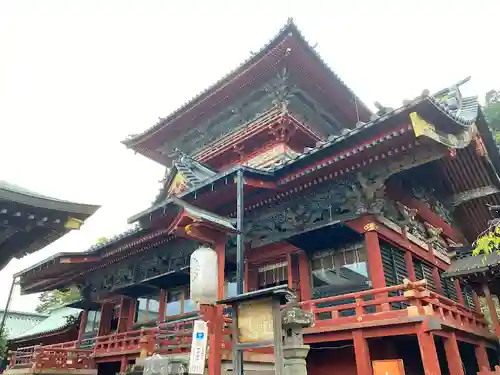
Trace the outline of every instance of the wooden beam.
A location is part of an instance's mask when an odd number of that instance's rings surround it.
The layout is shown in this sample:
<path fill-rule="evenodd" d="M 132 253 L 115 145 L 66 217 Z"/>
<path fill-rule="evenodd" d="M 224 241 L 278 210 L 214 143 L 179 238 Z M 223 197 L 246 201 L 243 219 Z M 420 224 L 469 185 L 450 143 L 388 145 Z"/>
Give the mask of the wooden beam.
<path fill-rule="evenodd" d="M 451 332 L 448 338 L 444 338 L 444 343 L 447 361 L 449 370 L 451 375 L 465 375 L 459 350 L 457 339 L 455 333 Z"/>
<path fill-rule="evenodd" d="M 434 338 L 432 333 L 420 330 L 417 334 L 422 363 L 424 370 L 424 375 L 441 375 L 441 372 L 435 343 Z"/>
<path fill-rule="evenodd" d="M 368 375 L 372 375 L 373 373 L 370 355 L 368 343 L 367 339 L 363 335 L 363 330 L 354 330 L 352 333 L 353 337 L 355 357 L 356 364 L 357 370 L 357 374 Z"/>
<path fill-rule="evenodd" d="M 491 318 L 492 323 L 495 330 L 495 332 L 498 338 L 500 338 L 500 325 L 496 309 L 488 286 L 486 283 L 483 283 L 483 286 L 482 286 L 486 301 L 490 312 Z"/>
<path fill-rule="evenodd" d="M 482 371 L 487 371 L 491 370 L 491 369 L 487 353 L 486 348 L 484 344 L 480 344 L 475 346 L 475 352 L 476 358 L 478 365 L 479 370 Z"/>
<path fill-rule="evenodd" d="M 375 230 L 376 224 L 372 223 L 375 227 L 371 230 L 365 232 L 365 241 L 367 252 L 369 273 L 371 278 L 373 288 L 382 288 L 386 286 L 386 285 L 382 260 L 378 234 Z"/>
<path fill-rule="evenodd" d="M 309 263 L 306 252 L 302 251 L 298 253 L 299 259 L 299 269 L 300 293 L 302 301 L 307 301 L 312 299 L 312 295 L 311 276 Z"/>

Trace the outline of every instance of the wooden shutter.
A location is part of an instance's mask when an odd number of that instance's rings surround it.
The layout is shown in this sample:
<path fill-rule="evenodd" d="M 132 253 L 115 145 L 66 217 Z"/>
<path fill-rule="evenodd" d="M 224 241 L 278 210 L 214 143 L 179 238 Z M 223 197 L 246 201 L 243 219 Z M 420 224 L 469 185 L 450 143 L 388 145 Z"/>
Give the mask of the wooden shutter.
<path fill-rule="evenodd" d="M 453 300 L 458 303 L 458 298 L 456 289 L 454 281 L 449 278 L 443 278 L 443 272 L 440 271 L 439 273 L 441 284 L 442 289 L 444 293 L 444 296 Z"/>
<path fill-rule="evenodd" d="M 465 285 L 461 283 L 462 294 L 464 299 L 465 305 L 470 308 L 473 309 L 475 309 L 476 308 L 474 299 L 473 295 L 473 291 L 471 287 L 467 285 Z"/>
<path fill-rule="evenodd" d="M 385 242 L 381 241 L 380 247 L 384 271 L 384 275 L 387 286 L 402 284 L 404 279 L 408 277 L 408 274 L 405 259 L 405 252 Z M 405 303 L 391 303 L 392 309 L 399 309 L 406 308 L 407 304 Z M 391 292 L 388 296 L 395 296 L 401 294 L 400 292 Z"/>
<path fill-rule="evenodd" d="M 408 277 L 408 273 L 406 265 L 404 251 L 397 248 L 387 243 L 381 241 L 381 253 L 384 271 L 385 280 L 387 286 L 402 284 L 404 279 Z"/>
<path fill-rule="evenodd" d="M 418 280 L 422 280 L 425 278 L 424 273 L 422 266 L 422 261 L 419 260 L 414 258 L 413 260 L 415 275 L 417 282 Z"/>

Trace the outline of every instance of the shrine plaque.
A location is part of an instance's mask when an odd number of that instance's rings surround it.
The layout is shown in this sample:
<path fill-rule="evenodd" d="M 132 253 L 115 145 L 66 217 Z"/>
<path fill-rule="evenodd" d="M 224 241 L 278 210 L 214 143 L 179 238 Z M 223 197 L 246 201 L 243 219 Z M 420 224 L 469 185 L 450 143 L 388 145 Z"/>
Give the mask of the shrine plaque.
<path fill-rule="evenodd" d="M 238 342 L 243 343 L 254 343 L 274 340 L 273 307 L 273 300 L 270 298 L 267 299 L 249 301 L 238 304 L 237 309 Z"/>

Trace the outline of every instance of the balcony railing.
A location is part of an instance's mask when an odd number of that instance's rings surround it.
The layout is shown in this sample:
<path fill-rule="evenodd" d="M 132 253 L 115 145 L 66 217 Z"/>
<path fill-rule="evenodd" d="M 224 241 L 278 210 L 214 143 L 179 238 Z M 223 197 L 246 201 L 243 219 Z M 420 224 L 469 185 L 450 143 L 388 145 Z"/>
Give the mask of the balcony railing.
<path fill-rule="evenodd" d="M 38 346 L 33 346 L 21 349 L 12 354 L 9 368 L 31 368 L 36 370 L 43 369 L 73 369 L 77 370 L 86 369 L 95 369 L 95 362 L 91 351 L 77 348 L 54 348 Z"/>
<path fill-rule="evenodd" d="M 314 332 L 319 326 L 324 331 L 329 329 L 334 330 L 339 330 L 346 326 L 351 327 L 355 323 L 395 319 L 418 315 L 433 316 L 440 318 L 446 323 L 461 329 L 465 329 L 482 334 L 490 333 L 487 323 L 483 315 L 448 298 L 426 289 L 426 280 L 416 281 L 399 285 L 336 296 L 301 302 L 300 307 L 313 313 L 315 320 L 315 327 L 305 332 Z"/>
<path fill-rule="evenodd" d="M 490 334 L 487 323 L 483 315 L 452 300 L 426 289 L 426 280 L 415 282 L 409 282 L 399 285 L 301 302 L 298 304 L 304 309 L 312 312 L 315 319 L 314 327 L 306 330 L 306 339 L 308 333 L 342 330 L 351 328 L 357 323 L 366 323 L 384 320 L 390 325 L 405 321 L 401 318 L 417 316 L 433 316 L 441 319 L 444 323 L 456 328 L 484 335 Z M 156 327 L 130 331 L 86 339 L 84 344 L 75 341 L 41 347 L 37 346 L 23 348 L 11 353 L 11 367 L 40 366 L 47 368 L 90 368 L 93 364 L 93 358 L 121 355 L 148 354 L 154 352 L 165 353 L 185 353 L 190 351 L 193 326 L 193 321 L 200 317 L 191 315 L 185 319 L 160 324 Z M 223 339 L 222 349 L 231 349 L 231 327 L 232 321 L 229 316 L 224 316 Z M 80 349 L 84 345 L 89 349 Z"/>

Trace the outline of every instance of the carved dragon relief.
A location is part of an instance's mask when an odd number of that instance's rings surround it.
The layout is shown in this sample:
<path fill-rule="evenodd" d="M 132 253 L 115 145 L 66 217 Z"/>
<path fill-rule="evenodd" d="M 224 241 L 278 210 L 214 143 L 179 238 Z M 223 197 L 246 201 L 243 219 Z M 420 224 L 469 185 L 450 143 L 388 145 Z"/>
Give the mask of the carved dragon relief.
<path fill-rule="evenodd" d="M 343 180 L 339 180 L 324 184 L 298 195 L 289 195 L 282 199 L 250 212 L 245 218 L 246 224 L 244 231 L 246 237 L 253 248 L 284 239 L 294 235 L 343 221 L 352 219 L 364 213 L 371 213 L 377 215 L 383 215 L 384 211 L 389 208 L 385 194 L 385 182 L 391 175 L 437 159 L 444 155 L 445 150 L 429 147 L 420 147 L 415 153 L 406 155 L 399 159 L 391 161 L 370 170 L 349 175 Z M 419 234 L 427 232 L 423 224 L 413 220 L 417 212 L 412 211 L 402 210 L 399 215 L 403 224 L 409 226 L 412 231 Z"/>

